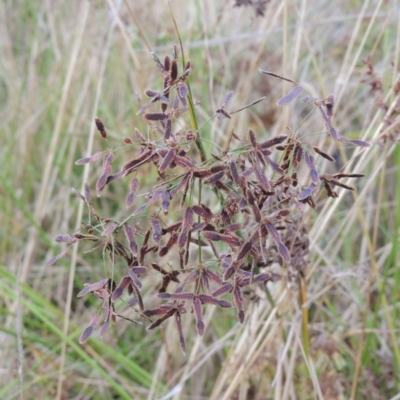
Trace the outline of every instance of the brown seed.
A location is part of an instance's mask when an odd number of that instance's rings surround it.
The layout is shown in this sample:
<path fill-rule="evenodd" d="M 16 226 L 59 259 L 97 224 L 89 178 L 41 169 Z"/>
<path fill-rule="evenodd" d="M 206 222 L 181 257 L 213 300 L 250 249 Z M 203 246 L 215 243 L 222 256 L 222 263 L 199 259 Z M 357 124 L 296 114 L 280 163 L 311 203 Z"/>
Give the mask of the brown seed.
<path fill-rule="evenodd" d="M 339 136 L 338 139 L 340 141 L 344 141 L 348 143 L 354 144 L 354 145 L 362 147 L 370 147 L 371 145 L 371 144 L 365 141 L 358 139 L 348 139 L 342 136 Z"/>
<path fill-rule="evenodd" d="M 333 95 L 330 95 L 325 102 L 325 104 L 327 111 L 327 115 L 330 119 L 333 115 L 334 99 Z"/>
<path fill-rule="evenodd" d="M 136 273 L 131 269 L 130 269 L 128 273 L 130 278 L 131 278 L 132 282 L 132 284 L 138 288 L 139 290 L 142 286 L 142 284 L 139 279 Z M 130 294 L 132 294 L 131 292 Z"/>
<path fill-rule="evenodd" d="M 151 225 L 153 233 L 153 240 L 158 244 L 160 244 L 161 239 L 161 235 L 162 231 L 161 224 L 158 218 L 159 217 L 153 216 L 151 219 Z"/>
<path fill-rule="evenodd" d="M 97 117 L 95 119 L 96 126 L 98 130 L 103 138 L 107 138 L 107 133 L 104 127 L 104 125 L 102 121 Z"/>
<path fill-rule="evenodd" d="M 181 248 L 179 251 L 179 262 L 180 268 L 182 271 L 185 267 L 185 261 L 184 257 L 185 253 L 185 249 Z"/>
<path fill-rule="evenodd" d="M 257 180 L 260 184 L 260 185 L 266 192 L 270 192 L 271 190 L 271 186 L 270 182 L 266 176 L 266 175 L 261 172 L 260 168 L 257 163 L 256 161 L 254 164 L 254 170 Z"/>
<path fill-rule="evenodd" d="M 202 304 L 207 304 L 220 305 L 218 304 L 222 301 L 221 300 L 213 296 L 206 294 L 198 294 L 200 295 L 197 295 Z M 227 303 L 231 304 L 228 302 L 227 302 Z M 230 307 L 225 307 L 228 308 Z"/>
<path fill-rule="evenodd" d="M 267 156 L 266 156 L 263 151 L 265 161 L 271 166 L 274 171 L 280 174 L 283 174 L 284 172 L 284 171 L 278 164 L 273 161 Z"/>
<path fill-rule="evenodd" d="M 191 173 L 187 173 L 178 184 L 175 188 L 170 191 L 170 195 L 171 199 L 185 186 L 187 182 L 190 178 Z"/>
<path fill-rule="evenodd" d="M 186 200 L 186 196 L 188 191 L 192 184 L 193 176 L 193 175 L 194 174 L 190 173 L 187 181 L 186 182 L 181 199 L 180 204 L 180 208 L 183 208 L 184 205 Z"/>
<path fill-rule="evenodd" d="M 126 171 L 121 170 L 121 171 L 118 172 L 114 174 L 108 175 L 107 178 L 106 184 L 108 184 L 114 181 L 122 178 L 126 176 L 127 175 Z"/>
<path fill-rule="evenodd" d="M 104 152 L 98 151 L 100 152 L 97 152 L 91 156 L 82 158 L 76 161 L 75 164 L 78 165 L 83 165 L 96 160 L 100 159 L 103 153 Z"/>
<path fill-rule="evenodd" d="M 184 99 L 186 99 L 186 97 L 188 93 L 188 88 L 186 84 L 184 83 L 180 83 L 177 89 L 178 93 L 179 96 L 181 100 Z M 184 105 L 186 105 L 185 103 Z"/>
<path fill-rule="evenodd" d="M 245 242 L 239 250 L 236 256 L 236 261 L 240 261 L 241 260 L 249 253 L 251 249 L 253 244 L 251 240 L 249 240 Z"/>
<path fill-rule="evenodd" d="M 153 97 L 158 96 L 161 94 L 157 91 L 155 91 L 151 89 L 147 89 L 146 88 L 145 93 L 148 97 Z"/>
<path fill-rule="evenodd" d="M 78 239 L 74 238 L 67 234 L 63 235 L 57 235 L 55 239 L 56 242 L 65 242 L 69 244 L 75 243 Z"/>
<path fill-rule="evenodd" d="M 114 222 L 112 222 L 105 228 L 102 235 L 105 236 L 112 234 L 116 229 L 118 225 Z"/>
<path fill-rule="evenodd" d="M 170 84 L 173 84 L 176 80 L 178 76 L 178 68 L 177 61 L 178 60 L 174 59 L 171 64 L 170 75 Z"/>
<path fill-rule="evenodd" d="M 279 234 L 274 225 L 273 225 L 269 222 L 268 222 L 264 225 L 274 241 L 277 243 L 281 242 L 281 239 Z"/>
<path fill-rule="evenodd" d="M 324 120 L 326 126 L 333 140 L 338 141 L 341 136 L 339 136 L 334 128 L 333 129 L 332 123 L 330 119 L 322 108 L 322 106 L 318 106 L 318 108 L 320 111 Z"/>
<path fill-rule="evenodd" d="M 158 170 L 160 174 L 164 172 L 171 164 L 174 160 L 176 153 L 177 152 L 173 149 L 169 150 L 161 162 L 159 167 Z"/>
<path fill-rule="evenodd" d="M 207 239 L 213 241 L 220 241 L 221 239 L 221 235 L 216 232 L 212 231 L 202 231 L 202 236 Z"/>
<path fill-rule="evenodd" d="M 161 62 L 154 52 L 151 52 L 151 54 L 153 58 L 153 59 L 156 63 L 157 67 L 161 73 L 165 73 L 166 71 L 163 64 Z"/>
<path fill-rule="evenodd" d="M 255 203 L 251 205 L 251 206 L 256 222 L 260 223 L 262 219 L 262 217 L 259 209 L 257 205 Z"/>
<path fill-rule="evenodd" d="M 313 148 L 316 152 L 317 153 L 326 159 L 330 161 L 335 162 L 335 159 L 333 157 L 326 153 L 321 150 L 315 146 L 313 146 Z"/>
<path fill-rule="evenodd" d="M 44 266 L 45 267 L 47 267 L 53 264 L 58 260 L 64 256 L 67 252 L 69 248 L 70 247 L 68 247 L 63 250 L 57 255 L 53 257 L 49 260 L 48 260 Z"/>
<path fill-rule="evenodd" d="M 225 169 L 225 165 L 221 164 L 218 165 L 212 166 L 210 170 L 212 174 L 222 171 L 226 170 Z"/>
<path fill-rule="evenodd" d="M 239 322 L 242 323 L 244 322 L 244 316 L 245 318 L 244 309 L 244 303 L 240 287 L 235 286 L 233 289 L 232 293 L 234 302 L 238 310 L 238 314 L 237 314 Z"/>
<path fill-rule="evenodd" d="M 216 111 L 217 113 L 218 115 L 219 113 L 219 118 L 225 117 L 226 118 L 231 119 L 231 117 L 229 113 L 224 110 L 224 109 L 221 108 Z"/>
<path fill-rule="evenodd" d="M 123 293 L 123 292 L 131 282 L 131 278 L 128 276 L 124 276 L 117 287 L 114 291 L 111 297 L 111 300 L 114 301 L 121 297 Z"/>
<path fill-rule="evenodd" d="M 82 344 L 90 337 L 93 332 L 94 328 L 94 327 L 90 325 L 84 330 L 79 339 L 79 343 Z"/>
<path fill-rule="evenodd" d="M 255 154 L 263 166 L 266 166 L 267 164 L 267 162 L 264 155 L 261 151 L 257 150 L 255 153 Z"/>
<path fill-rule="evenodd" d="M 156 190 L 155 192 L 151 192 L 151 198 L 144 204 L 135 211 L 132 215 L 133 216 L 135 216 L 139 214 L 156 201 L 161 197 L 161 190 Z"/>
<path fill-rule="evenodd" d="M 97 195 L 99 198 L 107 182 L 108 174 L 104 173 L 106 174 L 102 174 L 98 179 L 96 183 L 96 189 Z"/>
<path fill-rule="evenodd" d="M 175 164 L 185 168 L 194 168 L 194 165 L 192 161 L 186 157 L 177 155 L 174 160 L 174 162 Z"/>
<path fill-rule="evenodd" d="M 161 204 L 164 214 L 168 214 L 168 210 L 170 203 L 170 195 L 168 191 L 167 190 L 163 190 L 161 194 L 162 203 Z"/>
<path fill-rule="evenodd" d="M 179 341 L 181 349 L 184 355 L 185 355 L 186 351 L 185 338 L 184 340 L 182 325 L 180 312 L 176 312 L 175 315 L 175 320 L 178 332 L 179 337 Z"/>
<path fill-rule="evenodd" d="M 305 152 L 304 157 L 307 165 L 310 171 L 310 176 L 314 184 L 319 182 L 319 175 L 317 171 L 316 170 L 314 159 L 308 152 Z"/>
<path fill-rule="evenodd" d="M 254 148 L 257 148 L 257 142 L 256 137 L 253 130 L 249 129 L 249 132 L 248 132 L 251 143 Z"/>
<path fill-rule="evenodd" d="M 96 282 L 92 284 L 87 284 L 83 285 L 85 286 L 77 295 L 77 297 L 81 297 L 90 292 L 93 292 L 101 289 L 104 288 L 107 283 L 108 279 L 103 279 L 103 280 Z"/>
<path fill-rule="evenodd" d="M 306 199 L 312 195 L 313 190 L 313 186 L 311 185 L 301 191 L 298 197 L 298 200 L 301 201 L 305 200 Z"/>
<path fill-rule="evenodd" d="M 136 167 L 141 164 L 146 162 L 149 161 L 153 154 L 153 151 L 151 150 L 146 150 L 138 157 L 125 164 L 122 168 L 123 171 L 132 171 L 134 167 Z"/>
<path fill-rule="evenodd" d="M 278 244 L 278 250 L 281 255 L 286 262 L 289 262 L 290 260 L 290 255 L 288 250 L 286 246 L 282 243 L 282 242 Z"/>
<path fill-rule="evenodd" d="M 197 178 L 203 178 L 211 175 L 212 174 L 210 169 L 197 169 L 193 170 L 193 176 Z"/>
<path fill-rule="evenodd" d="M 133 229 L 126 224 L 124 226 L 124 232 L 129 244 L 130 252 L 131 250 L 132 255 L 136 256 L 137 254 L 138 248 L 137 243 L 136 243 Z"/>
<path fill-rule="evenodd" d="M 220 240 L 230 245 L 230 246 L 237 247 L 241 246 L 243 244 L 243 240 L 237 236 L 236 236 L 233 234 L 220 234 Z"/>
<path fill-rule="evenodd" d="M 156 296 L 159 298 L 166 299 L 183 300 L 182 301 L 188 300 L 192 300 L 194 298 L 194 294 L 190 292 L 182 292 L 178 293 L 160 293 Z"/>
<path fill-rule="evenodd" d="M 178 238 L 178 246 L 179 248 L 183 248 L 188 240 L 189 232 L 193 224 L 193 210 L 191 207 L 187 207 L 182 221 L 182 225 L 181 232 Z"/>
<path fill-rule="evenodd" d="M 263 149 L 266 149 L 275 145 L 279 144 L 283 142 L 287 139 L 287 136 L 285 135 L 279 135 L 269 140 L 259 143 L 259 145 L 258 146 Z"/>
<path fill-rule="evenodd" d="M 147 141 L 146 139 L 140 131 L 136 128 L 134 129 L 136 137 L 140 140 L 138 141 L 140 141 L 144 143 Z"/>
<path fill-rule="evenodd" d="M 366 175 L 364 174 L 352 173 L 348 174 L 344 173 L 338 173 L 333 175 L 333 177 L 337 179 L 346 178 L 358 178 L 363 177 Z"/>
<path fill-rule="evenodd" d="M 309 103 L 317 101 L 318 100 L 314 97 L 309 95 L 305 96 L 300 100 L 305 103 Z"/>
<path fill-rule="evenodd" d="M 243 227 L 244 226 L 240 223 L 233 223 L 229 225 L 226 228 L 227 231 L 229 231 L 233 232 L 241 230 Z"/>
<path fill-rule="evenodd" d="M 250 205 L 254 205 L 255 203 L 255 198 L 253 193 L 250 188 L 247 188 L 246 191 L 246 195 L 248 202 Z"/>
<path fill-rule="evenodd" d="M 260 72 L 273 77 L 279 78 L 279 79 L 287 81 L 292 83 L 297 84 L 294 80 L 287 78 L 272 72 L 259 69 Z"/>
<path fill-rule="evenodd" d="M 159 326 L 163 322 L 170 317 L 175 314 L 175 309 L 171 309 L 160 318 L 155 321 L 146 328 L 148 330 L 154 329 L 155 328 Z"/>
<path fill-rule="evenodd" d="M 204 333 L 204 328 L 205 328 L 203 320 L 203 313 L 200 299 L 196 296 L 193 301 L 193 308 L 194 314 L 196 321 L 196 328 L 199 335 L 202 336 Z"/>
<path fill-rule="evenodd" d="M 331 184 L 336 185 L 334 186 L 339 186 L 348 190 L 354 191 L 355 189 L 354 187 L 346 185 L 342 183 L 341 182 L 334 179 L 330 179 L 329 182 Z"/>
<path fill-rule="evenodd" d="M 169 90 L 170 88 L 169 81 L 169 77 L 167 74 L 164 78 L 163 83 L 164 90 L 163 92 L 168 99 L 170 94 Z"/>
<path fill-rule="evenodd" d="M 187 77 L 189 74 L 191 70 L 191 64 L 190 60 L 188 61 L 187 62 L 185 67 L 185 71 L 183 75 L 182 76 L 183 79 Z"/>
<path fill-rule="evenodd" d="M 200 216 L 206 221 L 207 221 L 213 218 L 214 215 L 207 209 L 206 209 L 201 205 L 195 205 L 192 207 L 194 212 L 195 213 Z"/>
<path fill-rule="evenodd" d="M 200 223 L 195 223 L 192 228 L 191 232 L 202 231 L 208 225 L 207 222 L 202 222 Z M 195 243 L 198 239 L 193 239 Z M 202 244 L 202 246 L 205 246 L 207 244 Z M 205 242 L 200 242 L 203 243 Z"/>
<path fill-rule="evenodd" d="M 93 241 L 95 242 L 99 240 L 99 238 L 97 236 L 89 234 L 82 234 L 78 232 L 74 234 L 74 237 L 78 239 L 79 240 L 86 240 Z"/>
<path fill-rule="evenodd" d="M 325 179 L 324 182 L 324 186 L 327 192 L 328 197 L 336 198 L 337 197 L 337 193 L 334 191 L 332 189 L 328 182 Z"/>
<path fill-rule="evenodd" d="M 278 100 L 277 104 L 278 106 L 282 106 L 287 104 L 295 98 L 299 96 L 302 92 L 302 87 L 298 85 L 291 89 L 291 91 L 286 95 L 279 100 Z"/>
<path fill-rule="evenodd" d="M 234 266 L 229 266 L 225 271 L 223 275 L 223 281 L 225 282 L 232 277 L 233 274 L 234 276 L 235 270 Z"/>
<path fill-rule="evenodd" d="M 296 168 L 303 158 L 304 152 L 303 148 L 300 146 L 296 145 L 294 149 L 293 156 L 293 160 L 292 162 L 294 167 Z"/>
<path fill-rule="evenodd" d="M 164 68 L 166 72 L 169 72 L 170 71 L 171 63 L 170 57 L 167 54 L 164 59 Z"/>
<path fill-rule="evenodd" d="M 223 101 L 221 105 L 221 108 L 225 107 L 228 103 L 232 97 L 232 96 L 234 92 L 235 91 L 231 91 L 229 92 L 228 92 Z"/>
<path fill-rule="evenodd" d="M 165 246 L 161 248 L 159 254 L 161 257 L 166 255 L 169 251 L 177 242 L 178 238 L 178 234 L 175 232 L 173 232 L 170 238 Z"/>
<path fill-rule="evenodd" d="M 230 160 L 228 164 L 230 171 L 232 177 L 234 182 L 238 185 L 240 186 L 240 177 L 238 172 L 236 163 L 234 160 Z"/>
<path fill-rule="evenodd" d="M 193 224 L 193 208 L 191 207 L 187 207 L 185 211 L 184 216 L 182 222 L 182 230 L 184 230 L 189 231 L 191 228 Z"/>
<path fill-rule="evenodd" d="M 137 178 L 135 178 L 131 181 L 130 186 L 129 193 L 126 200 L 126 207 L 127 207 L 131 206 L 135 197 L 135 195 L 139 186 L 139 182 Z"/>
<path fill-rule="evenodd" d="M 177 231 L 181 226 L 182 225 L 182 221 L 175 223 L 163 229 L 163 234 Z"/>
<path fill-rule="evenodd" d="M 213 298 L 214 297 L 218 297 L 222 296 L 227 293 L 231 291 L 233 286 L 229 283 L 223 283 L 219 288 L 212 293 Z"/>
<path fill-rule="evenodd" d="M 172 123 L 171 119 L 168 119 L 166 122 L 164 138 L 165 140 L 169 139 L 172 135 Z"/>
<path fill-rule="evenodd" d="M 163 113 L 147 113 L 144 115 L 147 120 L 152 121 L 162 121 L 167 119 L 168 117 L 169 116 Z"/>
<path fill-rule="evenodd" d="M 221 172 L 218 172 L 205 179 L 204 179 L 203 183 L 206 184 L 215 184 L 215 183 L 223 178 L 225 173 L 224 171 L 219 171 Z"/>

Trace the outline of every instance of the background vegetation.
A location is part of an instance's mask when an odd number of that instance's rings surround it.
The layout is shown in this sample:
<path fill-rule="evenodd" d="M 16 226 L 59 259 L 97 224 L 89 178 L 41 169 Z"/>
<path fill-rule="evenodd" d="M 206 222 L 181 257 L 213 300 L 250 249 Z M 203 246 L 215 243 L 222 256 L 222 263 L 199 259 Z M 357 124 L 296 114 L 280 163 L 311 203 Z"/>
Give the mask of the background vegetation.
<path fill-rule="evenodd" d="M 375 144 L 367 149 L 330 144 L 338 169 L 346 165 L 367 176 L 358 180 L 355 195 L 341 191 L 338 199 L 319 198 L 317 210 L 308 214 L 311 253 L 306 276 L 310 325 L 310 357 L 306 359 L 301 338 L 301 317 L 296 288 L 277 282 L 269 286 L 272 298 L 259 288 L 248 295 L 246 324 L 238 324 L 233 311 L 229 314 L 208 308 L 204 317 L 208 326 L 204 338 L 197 337 L 192 320 L 187 327 L 187 356 L 182 355 L 171 323 L 149 333 L 142 327 L 120 320 L 101 341 L 96 335 L 82 346 L 77 340 L 91 317 L 92 300 L 75 299 L 84 283 L 103 279 L 103 260 L 94 254 L 72 253 L 64 260 L 44 269 L 44 263 L 61 249 L 52 240 L 59 233 L 72 233 L 80 224 L 83 214 L 78 200 L 70 194 L 71 187 L 79 188 L 86 179 L 93 186 L 102 166 L 92 164 L 88 170 L 74 164 L 75 160 L 105 147 L 92 122 L 99 115 L 106 125 L 111 141 L 133 136 L 134 127 L 146 130 L 146 123 L 136 112 L 140 106 L 135 95 L 161 81 L 146 44 L 162 58 L 178 41 L 166 1 L 125 1 L 5 0 L 0 3 L 0 125 L 1 145 L 0 198 L 0 270 L 1 342 L 0 398 L 83 399 L 314 399 L 400 399 L 400 330 L 399 313 L 400 297 L 399 240 L 400 210 L 400 152 L 396 145 L 400 116 L 399 94 L 400 12 L 398 1 L 269 1 L 262 17 L 253 6 L 234 7 L 235 1 L 210 0 L 170 1 L 187 54 L 193 65 L 190 82 L 200 125 L 210 118 L 230 89 L 236 92 L 231 101 L 233 109 L 266 95 L 267 100 L 223 123 L 213 120 L 203 127 L 205 150 L 210 155 L 214 143 L 223 146 L 232 127 L 239 136 L 244 136 L 250 126 L 265 139 L 284 132 L 286 126 L 296 127 L 306 114 L 301 104 L 278 109 L 274 103 L 291 87 L 259 73 L 259 68 L 274 71 L 294 79 L 316 97 L 325 98 L 332 92 L 336 99 L 334 122 L 338 132 L 350 138 L 364 138 Z M 122 216 L 128 181 L 106 192 L 98 206 L 106 215 Z M 311 118 L 302 130 L 322 131 L 321 123 Z M 150 283 L 143 290 L 145 296 L 152 296 Z M 369 59 L 374 67 L 373 73 L 363 61 Z M 317 140 L 324 144 L 327 135 L 320 134 Z"/>

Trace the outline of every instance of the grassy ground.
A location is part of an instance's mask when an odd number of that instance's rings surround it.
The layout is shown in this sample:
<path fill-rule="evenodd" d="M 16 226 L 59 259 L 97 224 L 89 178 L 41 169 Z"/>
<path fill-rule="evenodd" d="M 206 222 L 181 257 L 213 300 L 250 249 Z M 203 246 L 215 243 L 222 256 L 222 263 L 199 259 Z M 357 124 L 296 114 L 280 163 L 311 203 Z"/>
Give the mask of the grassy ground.
<path fill-rule="evenodd" d="M 302 316 L 296 287 L 279 282 L 250 294 L 258 301 L 247 300 L 247 317 L 244 326 L 237 323 L 234 312 L 222 313 L 209 307 L 204 315 L 208 327 L 203 338 L 197 336 L 190 317 L 184 328 L 187 333 L 187 357 L 182 356 L 173 326 L 167 322 L 163 328 L 147 333 L 144 327 L 120 320 L 101 341 L 96 334 L 83 346 L 77 340 L 91 316 L 95 301 L 75 298 L 83 283 L 101 280 L 104 274 L 102 257 L 77 251 L 44 270 L 45 261 L 61 249 L 53 241 L 57 234 L 74 232 L 84 215 L 78 200 L 70 194 L 71 187 L 80 188 L 84 180 L 94 185 L 101 168 L 95 164 L 86 169 L 73 164 L 77 159 L 105 148 L 92 122 L 97 115 L 105 122 L 114 147 L 122 137 L 133 137 L 134 126 L 146 131 L 145 121 L 135 113 L 140 106 L 135 94 L 162 84 L 147 47 L 162 57 L 179 42 L 166 1 L 120 1 L 6 0 L 0 3 L 0 78 L 1 192 L 0 267 L 1 344 L 0 399 L 51 399 L 312 399 L 400 399 L 400 275 L 398 250 L 400 217 L 400 152 L 389 135 L 396 136 L 400 116 L 399 87 L 400 22 L 398 1 L 271 1 L 265 8 L 265 16 L 256 17 L 253 7 L 233 7 L 234 1 L 170 1 L 187 56 L 193 64 L 190 82 L 200 126 L 206 154 L 225 144 L 231 128 L 242 138 L 250 126 L 266 139 L 285 132 L 286 125 L 295 128 L 305 116 L 304 106 L 295 103 L 278 109 L 274 104 L 290 86 L 259 73 L 260 68 L 291 77 L 316 97 L 325 98 L 332 92 L 336 98 L 334 122 L 338 132 L 350 138 L 363 138 L 374 143 L 369 149 L 330 144 L 325 135 L 316 135 L 316 142 L 328 144 L 337 161 L 335 166 L 367 174 L 356 181 L 357 191 L 352 195 L 339 190 L 339 199 L 318 198 L 317 208 L 307 214 L 311 251 L 305 279 L 308 297 L 309 325 L 306 339 L 302 330 Z M 229 90 L 234 90 L 232 109 L 267 95 L 265 101 L 223 123 L 209 120 Z M 124 183 L 107 192 L 98 205 L 103 214 L 121 218 L 126 211 L 120 207 L 128 186 Z M 301 129 L 305 134 L 324 130 L 318 119 L 309 118 Z M 368 67 L 363 63 L 369 56 L 377 75 L 367 75 Z M 151 276 L 143 290 L 145 299 L 152 295 Z"/>

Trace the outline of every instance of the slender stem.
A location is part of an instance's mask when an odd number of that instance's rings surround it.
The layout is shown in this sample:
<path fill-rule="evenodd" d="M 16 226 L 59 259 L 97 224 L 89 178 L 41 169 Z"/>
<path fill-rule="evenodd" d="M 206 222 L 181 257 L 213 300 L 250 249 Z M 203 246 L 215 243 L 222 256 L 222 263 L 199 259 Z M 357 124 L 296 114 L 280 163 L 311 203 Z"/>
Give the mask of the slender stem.
<path fill-rule="evenodd" d="M 197 120 L 196 115 L 194 111 L 194 104 L 189 81 L 186 77 L 185 82 L 188 88 L 188 96 L 187 96 L 189 103 L 189 110 L 192 129 L 197 133 L 197 137 L 195 141 L 197 147 L 200 153 L 202 163 L 204 163 L 207 159 L 205 151 L 200 138 Z M 186 65 L 184 50 L 181 38 L 178 27 L 171 8 L 171 4 L 169 3 L 170 12 L 178 37 L 180 45 L 182 56 L 182 61 L 183 69 L 185 69 Z"/>
<path fill-rule="evenodd" d="M 307 357 L 309 356 L 309 327 L 308 329 L 309 321 L 309 316 L 308 309 L 305 305 L 307 301 L 307 288 L 305 279 L 300 275 L 298 279 L 299 289 L 299 301 L 302 313 L 302 334 L 303 332 L 302 338 L 304 350 Z"/>
<path fill-rule="evenodd" d="M 307 120 L 314 112 L 317 108 L 318 107 L 314 107 L 302 120 L 297 126 L 294 132 L 295 134 Z"/>
<path fill-rule="evenodd" d="M 130 6 L 127 0 L 124 0 L 126 6 L 131 16 L 134 21 L 137 28 L 139 32 L 139 34 L 146 46 L 149 51 L 151 52 L 151 48 L 149 43 L 147 40 L 143 30 L 142 31 L 141 25 L 140 25 L 138 20 L 135 16 L 135 14 L 130 7 Z"/>
<path fill-rule="evenodd" d="M 199 252 L 198 250 L 199 258 L 199 264 L 203 263 L 202 262 L 202 254 L 201 239 L 200 230 L 198 233 L 198 242 Z M 203 180 L 199 179 L 199 204 L 201 204 L 202 198 L 202 181 Z M 202 222 L 201 221 L 201 219 L 199 215 L 198 217 L 198 223 Z"/>

